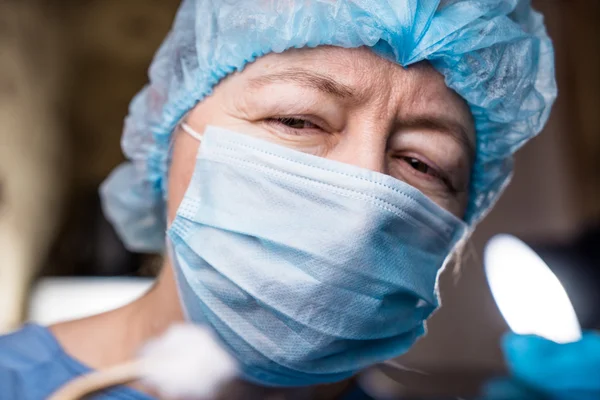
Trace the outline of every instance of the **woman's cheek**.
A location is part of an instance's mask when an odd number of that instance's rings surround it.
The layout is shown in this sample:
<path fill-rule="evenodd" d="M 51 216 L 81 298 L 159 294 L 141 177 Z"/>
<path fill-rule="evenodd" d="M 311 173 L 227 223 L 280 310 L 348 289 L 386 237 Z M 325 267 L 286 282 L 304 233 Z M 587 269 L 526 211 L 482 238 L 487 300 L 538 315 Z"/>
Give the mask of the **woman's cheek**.
<path fill-rule="evenodd" d="M 169 225 L 174 219 L 180 204 L 191 181 L 194 171 L 196 162 L 196 158 L 200 144 L 197 140 L 178 130 L 175 134 L 175 142 L 173 146 L 172 162 L 170 167 L 168 181 L 167 221 Z"/>

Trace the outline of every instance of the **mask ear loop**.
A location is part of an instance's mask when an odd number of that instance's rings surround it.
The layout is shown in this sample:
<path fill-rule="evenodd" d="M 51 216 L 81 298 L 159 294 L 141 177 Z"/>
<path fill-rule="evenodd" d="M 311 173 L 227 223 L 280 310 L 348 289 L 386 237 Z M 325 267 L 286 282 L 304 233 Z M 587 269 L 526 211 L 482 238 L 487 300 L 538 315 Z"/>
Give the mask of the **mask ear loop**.
<path fill-rule="evenodd" d="M 430 375 L 429 373 L 421 370 L 409 367 L 395 360 L 391 359 L 380 363 L 379 365 L 384 365 L 390 368 L 397 370 L 403 371 L 410 372 L 422 375 Z"/>
<path fill-rule="evenodd" d="M 202 143 L 203 135 L 197 132 L 188 125 L 185 121 L 189 113 L 186 113 L 179 121 L 175 126 L 175 128 L 172 132 L 171 137 L 169 143 L 167 159 L 167 170 L 170 170 L 173 158 L 174 143 L 179 132 L 181 130 L 200 142 Z M 166 204 L 168 194 L 165 190 L 164 199 Z M 167 223 L 167 233 L 171 225 Z"/>
<path fill-rule="evenodd" d="M 182 121 L 179 125 L 183 131 L 190 135 L 192 137 L 201 142 L 202 142 L 203 138 L 203 134 L 201 134 L 197 132 L 193 129 L 186 123 Z"/>
<path fill-rule="evenodd" d="M 174 143 L 176 138 L 176 136 L 179 130 L 183 131 L 200 142 L 202 143 L 203 135 L 197 132 L 186 123 L 185 120 L 188 114 L 185 114 L 176 125 L 171 137 L 168 149 L 168 154 L 167 163 L 169 170 L 172 162 L 172 160 Z"/>

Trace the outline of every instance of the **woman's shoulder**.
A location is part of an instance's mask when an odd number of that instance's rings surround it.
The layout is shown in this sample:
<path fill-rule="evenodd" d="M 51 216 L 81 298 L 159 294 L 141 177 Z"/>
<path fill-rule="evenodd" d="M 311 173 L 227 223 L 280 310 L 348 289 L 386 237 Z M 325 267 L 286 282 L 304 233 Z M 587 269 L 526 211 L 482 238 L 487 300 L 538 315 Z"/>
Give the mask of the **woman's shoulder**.
<path fill-rule="evenodd" d="M 28 324 L 18 330 L 0 337 L 0 368 L 5 369 L 9 368 L 14 369 L 29 368 L 34 364 L 51 360 L 58 349 L 55 341 L 47 328 L 33 324 Z"/>
<path fill-rule="evenodd" d="M 4 336 L 0 336 L 0 400 L 33 400 L 46 399 L 61 386 L 75 378 L 92 370 L 67 354 L 54 335 L 48 328 L 33 324 L 28 324 L 19 330 Z M 151 400 L 151 397 L 127 387 L 118 387 L 93 397 L 98 400 Z"/>
<path fill-rule="evenodd" d="M 45 385 L 49 385 L 48 390 L 52 389 L 66 378 L 65 376 L 56 376 L 56 370 L 52 367 L 59 356 L 60 347 L 47 328 L 33 324 L 27 324 L 19 330 L 0 337 L 0 400 L 40 398 L 30 391 L 44 390 Z"/>

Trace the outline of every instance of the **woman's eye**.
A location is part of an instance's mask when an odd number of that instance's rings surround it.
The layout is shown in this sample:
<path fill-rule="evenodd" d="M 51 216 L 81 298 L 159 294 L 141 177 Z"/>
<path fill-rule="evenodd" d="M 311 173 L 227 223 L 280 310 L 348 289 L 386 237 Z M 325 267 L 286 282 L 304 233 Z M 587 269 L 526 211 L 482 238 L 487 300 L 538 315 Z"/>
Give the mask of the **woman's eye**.
<path fill-rule="evenodd" d="M 436 171 L 428 165 L 425 163 L 415 158 L 409 157 L 403 157 L 403 160 L 411 167 L 415 170 L 421 173 L 429 175 L 436 177 L 438 177 L 438 175 Z"/>
<path fill-rule="evenodd" d="M 415 173 L 427 179 L 428 180 L 437 181 L 446 186 L 448 190 L 452 193 L 457 193 L 457 189 L 452 182 L 449 176 L 440 171 L 426 163 L 417 158 L 409 156 L 402 156 L 398 158 L 410 168 L 415 171 Z"/>
<path fill-rule="evenodd" d="M 286 126 L 293 129 L 314 129 L 319 127 L 305 119 L 290 117 L 279 117 L 277 118 L 271 118 L 270 121 L 278 123 Z"/>

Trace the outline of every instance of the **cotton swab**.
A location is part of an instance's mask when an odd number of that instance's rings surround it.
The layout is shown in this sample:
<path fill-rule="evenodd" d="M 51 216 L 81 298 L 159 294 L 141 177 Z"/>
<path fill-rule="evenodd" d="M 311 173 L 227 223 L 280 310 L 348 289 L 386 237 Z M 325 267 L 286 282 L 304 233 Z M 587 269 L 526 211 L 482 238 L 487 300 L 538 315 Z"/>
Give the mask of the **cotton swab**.
<path fill-rule="evenodd" d="M 154 391 L 161 397 L 172 399 L 192 398 L 202 400 L 215 398 L 223 385 L 233 380 L 237 374 L 237 365 L 234 359 L 222 349 L 211 331 L 205 328 L 188 324 L 173 325 L 165 335 L 146 344 L 142 350 L 138 360 L 116 366 L 107 370 L 94 372 L 71 381 L 50 397 L 50 400 L 74 400 L 95 392 L 116 386 L 139 381 L 146 387 Z"/>

